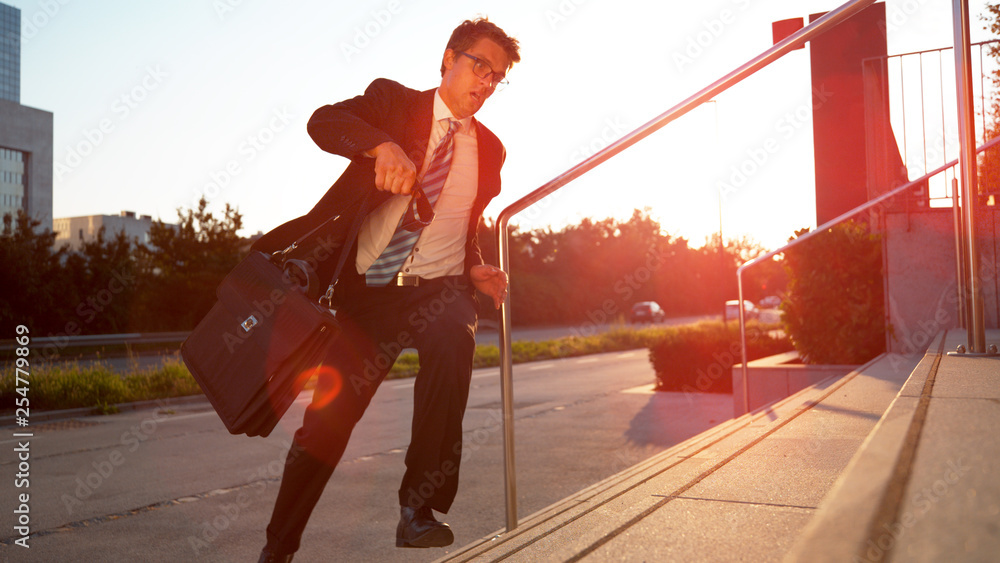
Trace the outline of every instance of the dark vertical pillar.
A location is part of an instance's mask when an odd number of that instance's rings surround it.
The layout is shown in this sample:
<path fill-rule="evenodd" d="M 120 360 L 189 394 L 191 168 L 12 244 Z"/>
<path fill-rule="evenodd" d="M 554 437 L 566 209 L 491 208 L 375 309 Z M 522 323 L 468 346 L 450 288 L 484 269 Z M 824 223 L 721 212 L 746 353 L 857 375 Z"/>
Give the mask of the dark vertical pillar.
<path fill-rule="evenodd" d="M 813 91 L 813 119 L 815 162 L 816 219 L 818 225 L 828 221 L 866 202 L 868 198 L 866 173 L 865 112 L 862 60 L 869 57 L 885 56 L 887 52 L 885 29 L 885 4 L 876 3 L 811 42 L 810 51 Z M 810 21 L 814 21 L 824 14 L 810 15 Z"/>

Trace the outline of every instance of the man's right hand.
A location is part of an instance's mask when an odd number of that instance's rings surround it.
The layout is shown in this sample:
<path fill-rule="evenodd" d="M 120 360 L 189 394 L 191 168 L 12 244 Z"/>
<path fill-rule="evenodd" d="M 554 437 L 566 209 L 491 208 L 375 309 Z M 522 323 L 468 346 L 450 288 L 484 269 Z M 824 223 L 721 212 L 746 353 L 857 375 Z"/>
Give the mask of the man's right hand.
<path fill-rule="evenodd" d="M 393 193 L 406 195 L 410 194 L 412 187 L 416 180 L 417 170 L 415 166 L 399 145 L 388 140 L 371 150 L 371 155 L 375 157 L 375 185 L 377 189 Z"/>

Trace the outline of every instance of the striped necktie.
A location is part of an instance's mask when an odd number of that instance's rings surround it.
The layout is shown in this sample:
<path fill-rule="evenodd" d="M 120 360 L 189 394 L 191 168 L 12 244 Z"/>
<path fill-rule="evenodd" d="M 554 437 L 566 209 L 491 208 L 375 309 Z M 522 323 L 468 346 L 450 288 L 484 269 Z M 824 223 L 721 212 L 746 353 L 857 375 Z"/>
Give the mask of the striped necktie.
<path fill-rule="evenodd" d="M 404 228 L 404 222 L 410 213 L 404 213 L 387 247 L 366 272 L 366 285 L 376 287 L 384 287 L 395 277 L 410 254 L 421 233 L 420 229 L 413 231 Z M 432 207 L 442 190 L 450 168 L 453 152 L 453 137 L 461 123 L 454 120 L 441 120 L 450 122 L 449 128 L 436 147 L 420 186 Z M 408 205 L 416 207 L 415 197 Z"/>

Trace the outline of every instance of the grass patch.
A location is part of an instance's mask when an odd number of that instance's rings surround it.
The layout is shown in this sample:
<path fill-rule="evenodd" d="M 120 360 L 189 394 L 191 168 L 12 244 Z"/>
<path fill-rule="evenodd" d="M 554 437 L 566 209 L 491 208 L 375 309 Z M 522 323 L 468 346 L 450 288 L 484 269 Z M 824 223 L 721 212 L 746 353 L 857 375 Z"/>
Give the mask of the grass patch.
<path fill-rule="evenodd" d="M 95 362 L 82 365 L 78 362 L 36 365 L 32 367 L 27 392 L 31 408 L 40 411 L 87 407 L 96 408 L 102 412 L 116 412 L 115 404 L 129 402 L 201 394 L 200 388 L 181 361 L 175 358 L 167 358 L 158 366 L 135 370 L 123 376 L 115 372 L 104 362 Z M 6 370 L 0 382 L 0 405 L 14 405 L 17 394 L 14 370 Z"/>
<path fill-rule="evenodd" d="M 573 336 L 543 341 L 512 341 L 512 363 L 516 364 L 534 361 L 582 356 L 592 354 L 647 348 L 672 329 L 668 327 L 650 327 L 637 329 L 621 326 L 600 334 L 580 337 Z M 415 376 L 419 370 L 419 361 L 417 355 L 412 353 L 405 353 L 400 355 L 386 379 L 406 378 Z M 477 345 L 473 363 L 473 368 L 499 367 L 500 363 L 500 353 L 498 347 L 493 345 Z"/>

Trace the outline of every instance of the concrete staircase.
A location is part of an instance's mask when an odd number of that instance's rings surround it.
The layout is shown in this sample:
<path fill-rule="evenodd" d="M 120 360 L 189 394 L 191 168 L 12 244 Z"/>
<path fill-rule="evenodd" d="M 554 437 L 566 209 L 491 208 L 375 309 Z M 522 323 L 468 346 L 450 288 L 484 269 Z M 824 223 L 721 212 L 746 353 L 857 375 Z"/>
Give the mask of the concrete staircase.
<path fill-rule="evenodd" d="M 924 544 L 949 545 L 940 526 L 968 526 L 964 519 L 944 510 L 944 490 L 932 514 L 923 510 L 917 526 L 897 518 L 917 512 L 921 499 L 903 495 L 913 473 L 917 484 L 948 478 L 946 461 L 912 455 L 917 443 L 931 451 L 954 443 L 949 433 L 959 433 L 966 445 L 976 443 L 976 437 L 949 425 L 945 417 L 926 416 L 931 397 L 927 377 L 943 386 L 942 376 L 951 369 L 968 378 L 969 372 L 982 372 L 966 393 L 979 409 L 963 416 L 1000 422 L 1000 360 L 944 357 L 941 350 L 961 335 L 939 335 L 925 356 L 884 355 L 842 377 L 831 377 L 788 398 L 729 421 L 527 517 L 512 532 L 497 531 L 438 561 L 780 561 L 823 561 L 884 560 L 903 552 L 912 561 L 915 553 L 903 542 L 903 532 L 927 553 L 942 555 Z M 969 560 L 1000 560 L 1000 487 L 994 473 L 975 480 L 981 520 L 974 531 Z M 968 460 L 979 459 L 976 470 L 995 469 L 1000 455 L 1000 440 L 992 438 L 990 456 L 977 458 L 950 450 L 950 458 L 960 474 Z M 965 496 L 954 483 L 950 488 L 957 503 Z M 925 535 L 907 531 L 930 526 Z M 981 398 L 984 394 L 997 397 L 996 404 Z M 919 420 L 922 425 L 915 438 L 913 427 Z M 936 465 L 924 472 L 922 462 Z M 976 558 L 990 552 L 994 558 Z"/>

